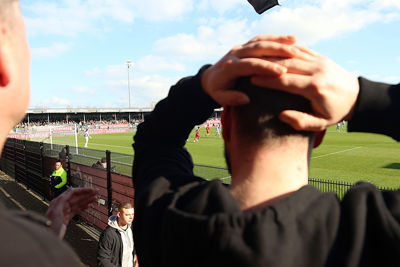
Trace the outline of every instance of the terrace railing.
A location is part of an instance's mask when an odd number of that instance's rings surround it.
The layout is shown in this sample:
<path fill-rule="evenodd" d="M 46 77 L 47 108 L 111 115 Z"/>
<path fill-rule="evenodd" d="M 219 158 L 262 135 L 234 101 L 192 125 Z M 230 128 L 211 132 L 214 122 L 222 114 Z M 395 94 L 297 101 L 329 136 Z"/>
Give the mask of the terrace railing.
<path fill-rule="evenodd" d="M 76 187 L 89 187 L 96 188 L 99 192 L 99 205 L 94 205 L 82 216 L 85 220 L 101 229 L 105 227 L 108 217 L 112 212 L 117 204 L 122 201 L 132 201 L 134 197 L 134 186 L 131 178 L 133 155 L 124 154 L 105 151 L 59 145 L 53 145 L 30 141 L 9 138 L 6 142 L 0 161 L 0 169 L 46 199 L 51 199 L 52 195 L 49 185 L 48 178 L 52 171 L 56 159 L 60 157 L 60 152 L 65 148 L 66 156 L 63 165 L 67 172 L 69 184 Z M 309 184 L 324 192 L 334 192 L 340 200 L 353 185 L 347 182 L 313 178 L 309 178 Z M 194 170 L 195 175 L 211 180 L 219 179 L 228 184 L 232 181 L 230 175 L 226 168 L 203 165 L 195 165 Z M 102 158 L 106 158 L 107 168 L 98 168 L 93 165 Z M 394 190 L 396 189 L 378 187 L 379 190 Z"/>

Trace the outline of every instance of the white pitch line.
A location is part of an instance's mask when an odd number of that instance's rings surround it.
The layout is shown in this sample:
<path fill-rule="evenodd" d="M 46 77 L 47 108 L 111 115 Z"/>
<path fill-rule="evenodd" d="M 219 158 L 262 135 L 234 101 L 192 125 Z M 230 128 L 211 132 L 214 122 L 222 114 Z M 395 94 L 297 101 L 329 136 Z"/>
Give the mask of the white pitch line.
<path fill-rule="evenodd" d="M 310 159 L 314 159 L 323 157 L 331 155 L 345 152 L 353 150 L 363 148 L 361 147 L 355 147 L 353 148 L 344 150 L 331 153 L 326 154 L 324 155 L 313 157 Z"/>
<path fill-rule="evenodd" d="M 230 179 L 232 177 L 230 176 L 226 176 L 228 177 L 218 178 L 221 180 Z"/>
<path fill-rule="evenodd" d="M 130 147 L 124 146 L 110 145 L 105 144 L 93 143 L 88 143 L 88 145 L 92 145 L 90 144 L 95 145 L 107 146 L 114 147 L 127 148 L 128 150 L 128 148 L 132 149 L 131 145 Z"/>

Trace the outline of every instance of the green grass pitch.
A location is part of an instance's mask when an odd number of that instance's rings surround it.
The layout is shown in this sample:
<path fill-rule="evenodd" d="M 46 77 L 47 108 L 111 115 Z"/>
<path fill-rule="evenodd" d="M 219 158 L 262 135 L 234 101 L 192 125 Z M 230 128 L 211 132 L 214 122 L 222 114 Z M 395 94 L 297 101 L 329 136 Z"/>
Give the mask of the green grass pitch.
<path fill-rule="evenodd" d="M 311 161 L 309 178 L 324 179 L 335 181 L 343 181 L 352 183 L 362 180 L 371 182 L 378 186 L 393 188 L 400 188 L 400 144 L 388 137 L 381 135 L 357 133 L 348 133 L 342 129 L 339 133 L 336 130 L 336 126 L 332 126 L 327 131 L 327 133 L 321 146 L 313 151 Z M 204 128 L 202 128 L 200 142 L 193 143 L 194 135 L 193 131 L 189 138 L 186 147 L 192 155 L 194 163 L 199 165 L 195 167 L 195 174 L 209 179 L 218 178 L 222 178 L 226 182 L 230 182 L 229 173 L 225 170 L 226 166 L 223 154 L 223 142 L 221 138 L 215 136 L 215 128 L 211 128 L 211 132 L 208 138 Z M 128 154 L 133 154 L 132 143 L 132 139 L 133 133 L 124 133 L 122 134 L 93 135 L 89 142 L 88 148 Z M 74 145 L 73 137 L 60 137 L 52 141 L 56 143 Z M 83 136 L 78 136 L 78 147 L 84 147 L 84 140 Z M 203 165 L 217 167 L 215 168 L 203 167 Z"/>

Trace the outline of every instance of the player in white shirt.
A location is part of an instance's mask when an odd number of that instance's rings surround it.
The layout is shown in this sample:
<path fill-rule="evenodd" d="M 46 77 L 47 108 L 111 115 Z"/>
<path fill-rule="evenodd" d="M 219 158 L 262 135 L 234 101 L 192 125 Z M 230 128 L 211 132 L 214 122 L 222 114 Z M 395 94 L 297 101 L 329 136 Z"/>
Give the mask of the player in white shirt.
<path fill-rule="evenodd" d="M 91 138 L 91 135 L 90 137 L 89 132 L 87 128 L 84 133 L 85 142 L 85 146 L 84 147 L 86 148 L 88 144 L 89 138 Z"/>

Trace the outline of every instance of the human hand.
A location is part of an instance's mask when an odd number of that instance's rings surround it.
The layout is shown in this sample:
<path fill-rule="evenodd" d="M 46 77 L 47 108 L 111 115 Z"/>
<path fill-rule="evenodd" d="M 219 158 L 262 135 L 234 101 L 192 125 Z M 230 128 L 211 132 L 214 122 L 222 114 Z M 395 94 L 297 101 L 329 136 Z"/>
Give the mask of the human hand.
<path fill-rule="evenodd" d="M 255 75 L 271 77 L 277 77 L 286 72 L 286 67 L 271 61 L 263 60 L 268 57 L 283 57 L 288 58 L 296 56 L 301 51 L 292 45 L 297 41 L 294 36 L 283 36 L 261 35 L 254 38 L 245 44 L 236 46 L 230 51 L 214 65 L 207 69 L 202 75 L 202 84 L 204 91 L 208 94 L 217 102 L 221 105 L 229 105 L 231 106 L 245 104 L 249 102 L 248 96 L 240 91 L 232 90 L 238 78 L 244 76 L 251 76 Z"/>
<path fill-rule="evenodd" d="M 296 58 L 282 59 L 283 58 L 267 59 L 287 67 L 287 73 L 277 77 L 255 76 L 251 80 L 254 85 L 285 91 L 291 93 L 300 95 L 308 99 L 311 103 L 314 114 L 309 114 L 293 110 L 285 110 L 279 116 L 280 120 L 291 125 L 295 130 L 316 131 L 320 131 L 342 120 L 349 120 L 352 115 L 359 91 L 359 84 L 356 76 L 345 70 L 331 60 L 304 47 L 298 47 L 301 51 Z"/>
<path fill-rule="evenodd" d="M 50 227 L 53 233 L 61 239 L 64 237 L 68 223 L 73 217 L 82 211 L 88 208 L 90 204 L 96 202 L 96 197 L 97 191 L 91 188 L 69 188 L 68 190 L 56 198 L 52 200 L 46 213 L 45 217 L 49 219 L 52 223 Z"/>

